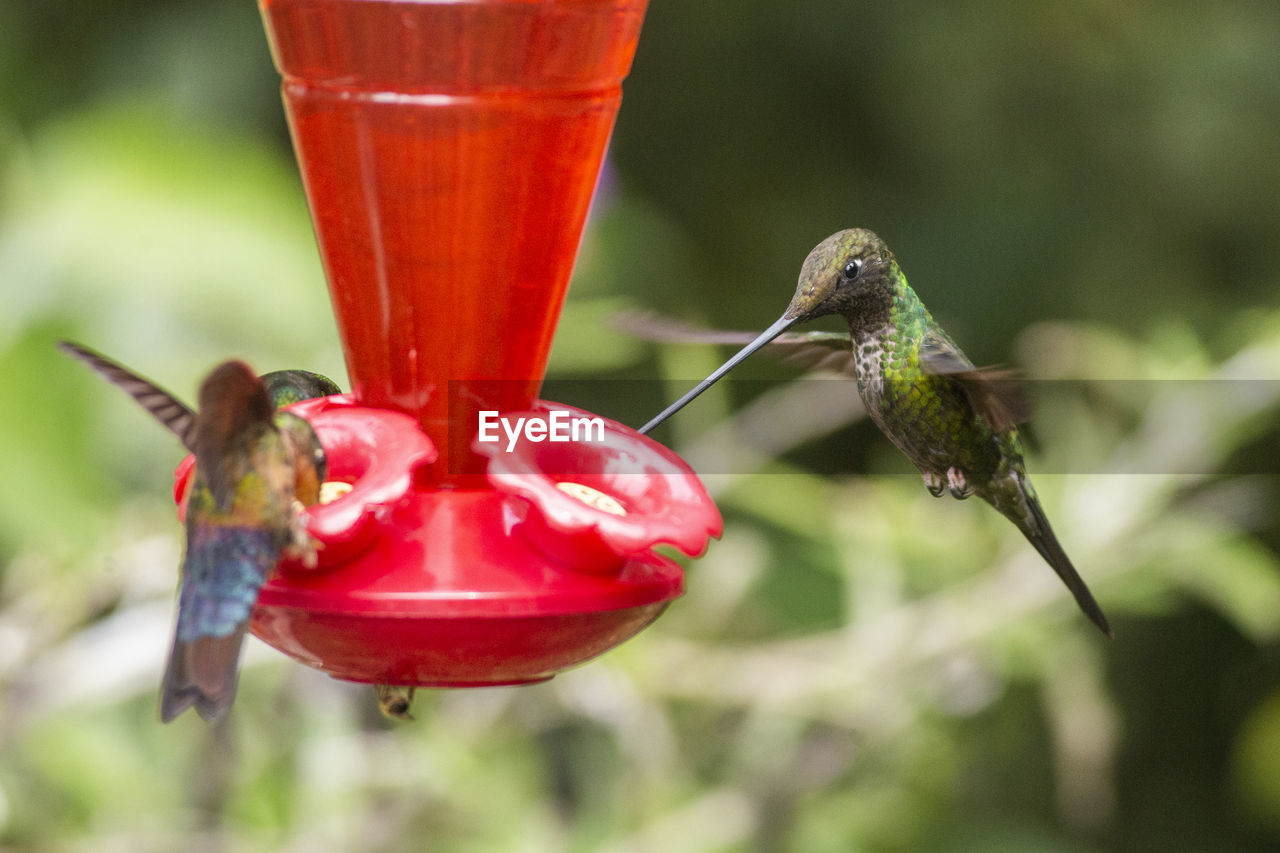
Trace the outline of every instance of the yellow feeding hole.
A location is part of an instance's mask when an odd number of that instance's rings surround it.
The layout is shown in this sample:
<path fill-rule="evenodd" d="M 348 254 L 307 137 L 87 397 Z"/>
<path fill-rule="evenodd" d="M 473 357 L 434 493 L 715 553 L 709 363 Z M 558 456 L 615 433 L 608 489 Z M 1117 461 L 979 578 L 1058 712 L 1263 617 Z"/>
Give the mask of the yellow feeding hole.
<path fill-rule="evenodd" d="M 620 502 L 613 497 L 605 493 L 584 484 L 568 481 L 556 482 L 556 488 L 579 501 L 601 511 L 618 516 L 626 516 L 627 512 Z"/>
<path fill-rule="evenodd" d="M 353 488 L 352 484 L 340 481 L 326 481 L 321 484 L 319 502 L 322 504 L 328 504 L 342 497 L 351 492 Z"/>

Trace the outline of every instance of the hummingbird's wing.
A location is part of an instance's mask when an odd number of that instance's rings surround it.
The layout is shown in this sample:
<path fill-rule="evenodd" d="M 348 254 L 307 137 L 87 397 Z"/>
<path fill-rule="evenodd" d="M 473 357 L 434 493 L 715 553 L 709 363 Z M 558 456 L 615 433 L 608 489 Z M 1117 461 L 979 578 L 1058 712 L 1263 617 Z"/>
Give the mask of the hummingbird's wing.
<path fill-rule="evenodd" d="M 273 428 L 274 409 L 264 383 L 245 363 L 233 360 L 222 363 L 202 382 L 199 393 L 200 417 L 196 420 L 195 441 L 197 464 L 202 470 L 216 505 L 224 510 L 230 506 L 241 478 L 250 465 L 249 456 L 256 440 Z"/>
<path fill-rule="evenodd" d="M 107 380 L 121 388 L 129 394 L 164 426 L 177 436 L 188 451 L 194 452 L 196 413 L 167 391 L 105 356 L 79 344 L 63 340 L 57 344 L 62 351 L 84 362 Z"/>
<path fill-rule="evenodd" d="M 849 333 L 815 331 L 802 333 L 789 332 L 781 334 L 763 347 L 762 351 L 804 369 L 845 373 L 853 376 L 853 367 Z M 618 330 L 637 338 L 663 342 L 716 344 L 721 345 L 744 346 L 754 340 L 758 333 L 709 329 L 685 323 L 650 312 L 625 312 L 614 317 L 613 324 Z"/>
<path fill-rule="evenodd" d="M 789 363 L 807 370 L 835 372 L 854 376 L 850 336 L 846 333 L 814 331 L 797 333 L 790 332 L 782 334 L 765 347 L 765 351 Z"/>
<path fill-rule="evenodd" d="M 1029 419 L 1030 408 L 1024 394 L 1019 374 L 1015 371 L 995 366 L 975 367 L 949 339 L 929 333 L 921 343 L 919 354 L 921 364 L 926 371 L 953 381 L 960 387 L 972 407 L 995 433 L 1003 432 Z"/>

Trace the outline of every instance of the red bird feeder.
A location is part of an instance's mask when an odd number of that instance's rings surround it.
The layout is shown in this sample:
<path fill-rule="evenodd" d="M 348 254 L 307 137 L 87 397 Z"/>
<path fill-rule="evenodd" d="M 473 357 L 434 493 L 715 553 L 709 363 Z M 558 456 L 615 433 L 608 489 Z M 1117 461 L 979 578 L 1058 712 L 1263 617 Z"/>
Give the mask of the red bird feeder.
<path fill-rule="evenodd" d="M 292 407 L 313 424 L 329 459 L 329 478 L 352 484 L 349 494 L 309 511 L 309 531 L 323 545 L 317 567 L 283 564 L 263 588 L 250 625 L 255 635 L 301 661 L 348 680 L 414 686 L 475 686 L 538 681 L 599 654 L 644 629 L 683 590 L 680 566 L 652 549 L 665 542 L 694 557 L 721 531 L 720 515 L 689 467 L 671 452 L 622 424 L 536 398 L 590 199 L 637 42 L 646 0 L 260 0 L 354 392 Z M 488 441 L 499 416 L 524 428 Z M 555 441 L 557 429 L 571 422 L 575 429 Z"/>

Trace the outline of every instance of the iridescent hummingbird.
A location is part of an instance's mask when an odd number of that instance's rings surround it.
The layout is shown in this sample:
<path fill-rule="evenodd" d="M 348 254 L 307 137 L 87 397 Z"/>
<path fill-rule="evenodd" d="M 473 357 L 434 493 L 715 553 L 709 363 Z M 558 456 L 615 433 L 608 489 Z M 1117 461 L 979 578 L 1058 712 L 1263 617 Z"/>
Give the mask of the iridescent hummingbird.
<path fill-rule="evenodd" d="M 1053 533 L 1025 470 L 1022 446 L 1016 424 L 1026 418 L 1027 408 L 1012 373 L 998 368 L 976 368 L 934 320 L 909 285 L 893 254 L 879 237 L 866 229 L 850 229 L 833 234 L 813 249 L 804 261 L 794 297 L 782 316 L 694 388 L 639 429 L 645 434 L 700 394 L 748 356 L 776 340 L 790 349 L 838 350 L 851 365 L 860 396 L 871 419 L 921 472 L 928 489 L 935 497 L 947 492 L 960 500 L 976 494 L 1012 521 L 1065 583 L 1085 615 L 1110 637 L 1110 624 Z M 841 315 L 849 325 L 850 335 L 819 333 L 783 335 L 793 325 L 831 314 Z"/>
<path fill-rule="evenodd" d="M 232 705 L 237 685 L 239 656 L 252 607 L 266 578 L 284 555 L 314 563 L 316 546 L 306 533 L 304 507 L 317 503 L 326 468 L 325 455 L 312 427 L 300 416 L 276 410 L 276 405 L 339 391 L 327 378 L 304 371 L 281 371 L 258 377 L 241 361 L 228 361 L 216 367 L 200 385 L 198 411 L 193 411 L 162 388 L 101 355 L 76 344 L 61 342 L 59 346 L 129 393 L 197 457 L 186 504 L 186 549 L 183 559 L 175 634 L 162 685 L 160 717 L 166 723 L 191 706 L 207 721 L 218 721 Z"/>

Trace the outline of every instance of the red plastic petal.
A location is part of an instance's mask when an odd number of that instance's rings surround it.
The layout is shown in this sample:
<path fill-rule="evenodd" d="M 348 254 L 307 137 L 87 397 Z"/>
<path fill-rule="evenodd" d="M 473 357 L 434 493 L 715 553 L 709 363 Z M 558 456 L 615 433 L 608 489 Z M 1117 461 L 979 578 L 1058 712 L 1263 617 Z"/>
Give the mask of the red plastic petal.
<path fill-rule="evenodd" d="M 538 409 L 503 414 L 509 425 L 525 424 L 512 447 L 503 433 L 497 441 L 474 441 L 473 450 L 488 457 L 487 478 L 494 487 L 527 502 L 546 528 L 590 550 L 596 540 L 618 558 L 648 554 L 656 544 L 668 543 L 691 557 L 702 554 L 710 537 L 718 537 L 722 530 L 722 517 L 692 469 L 670 450 L 623 424 L 568 406 L 539 400 Z M 558 431 L 572 437 L 572 428 L 555 430 L 553 416 L 563 424 L 579 418 L 578 438 L 591 436 L 593 440 L 555 441 L 552 435 Z M 588 569 L 601 570 L 599 557 L 585 561 Z M 549 540 L 536 526 L 532 532 L 541 545 Z M 542 428 L 529 431 L 529 422 L 539 422 Z M 592 493 L 605 497 L 594 500 Z"/>

